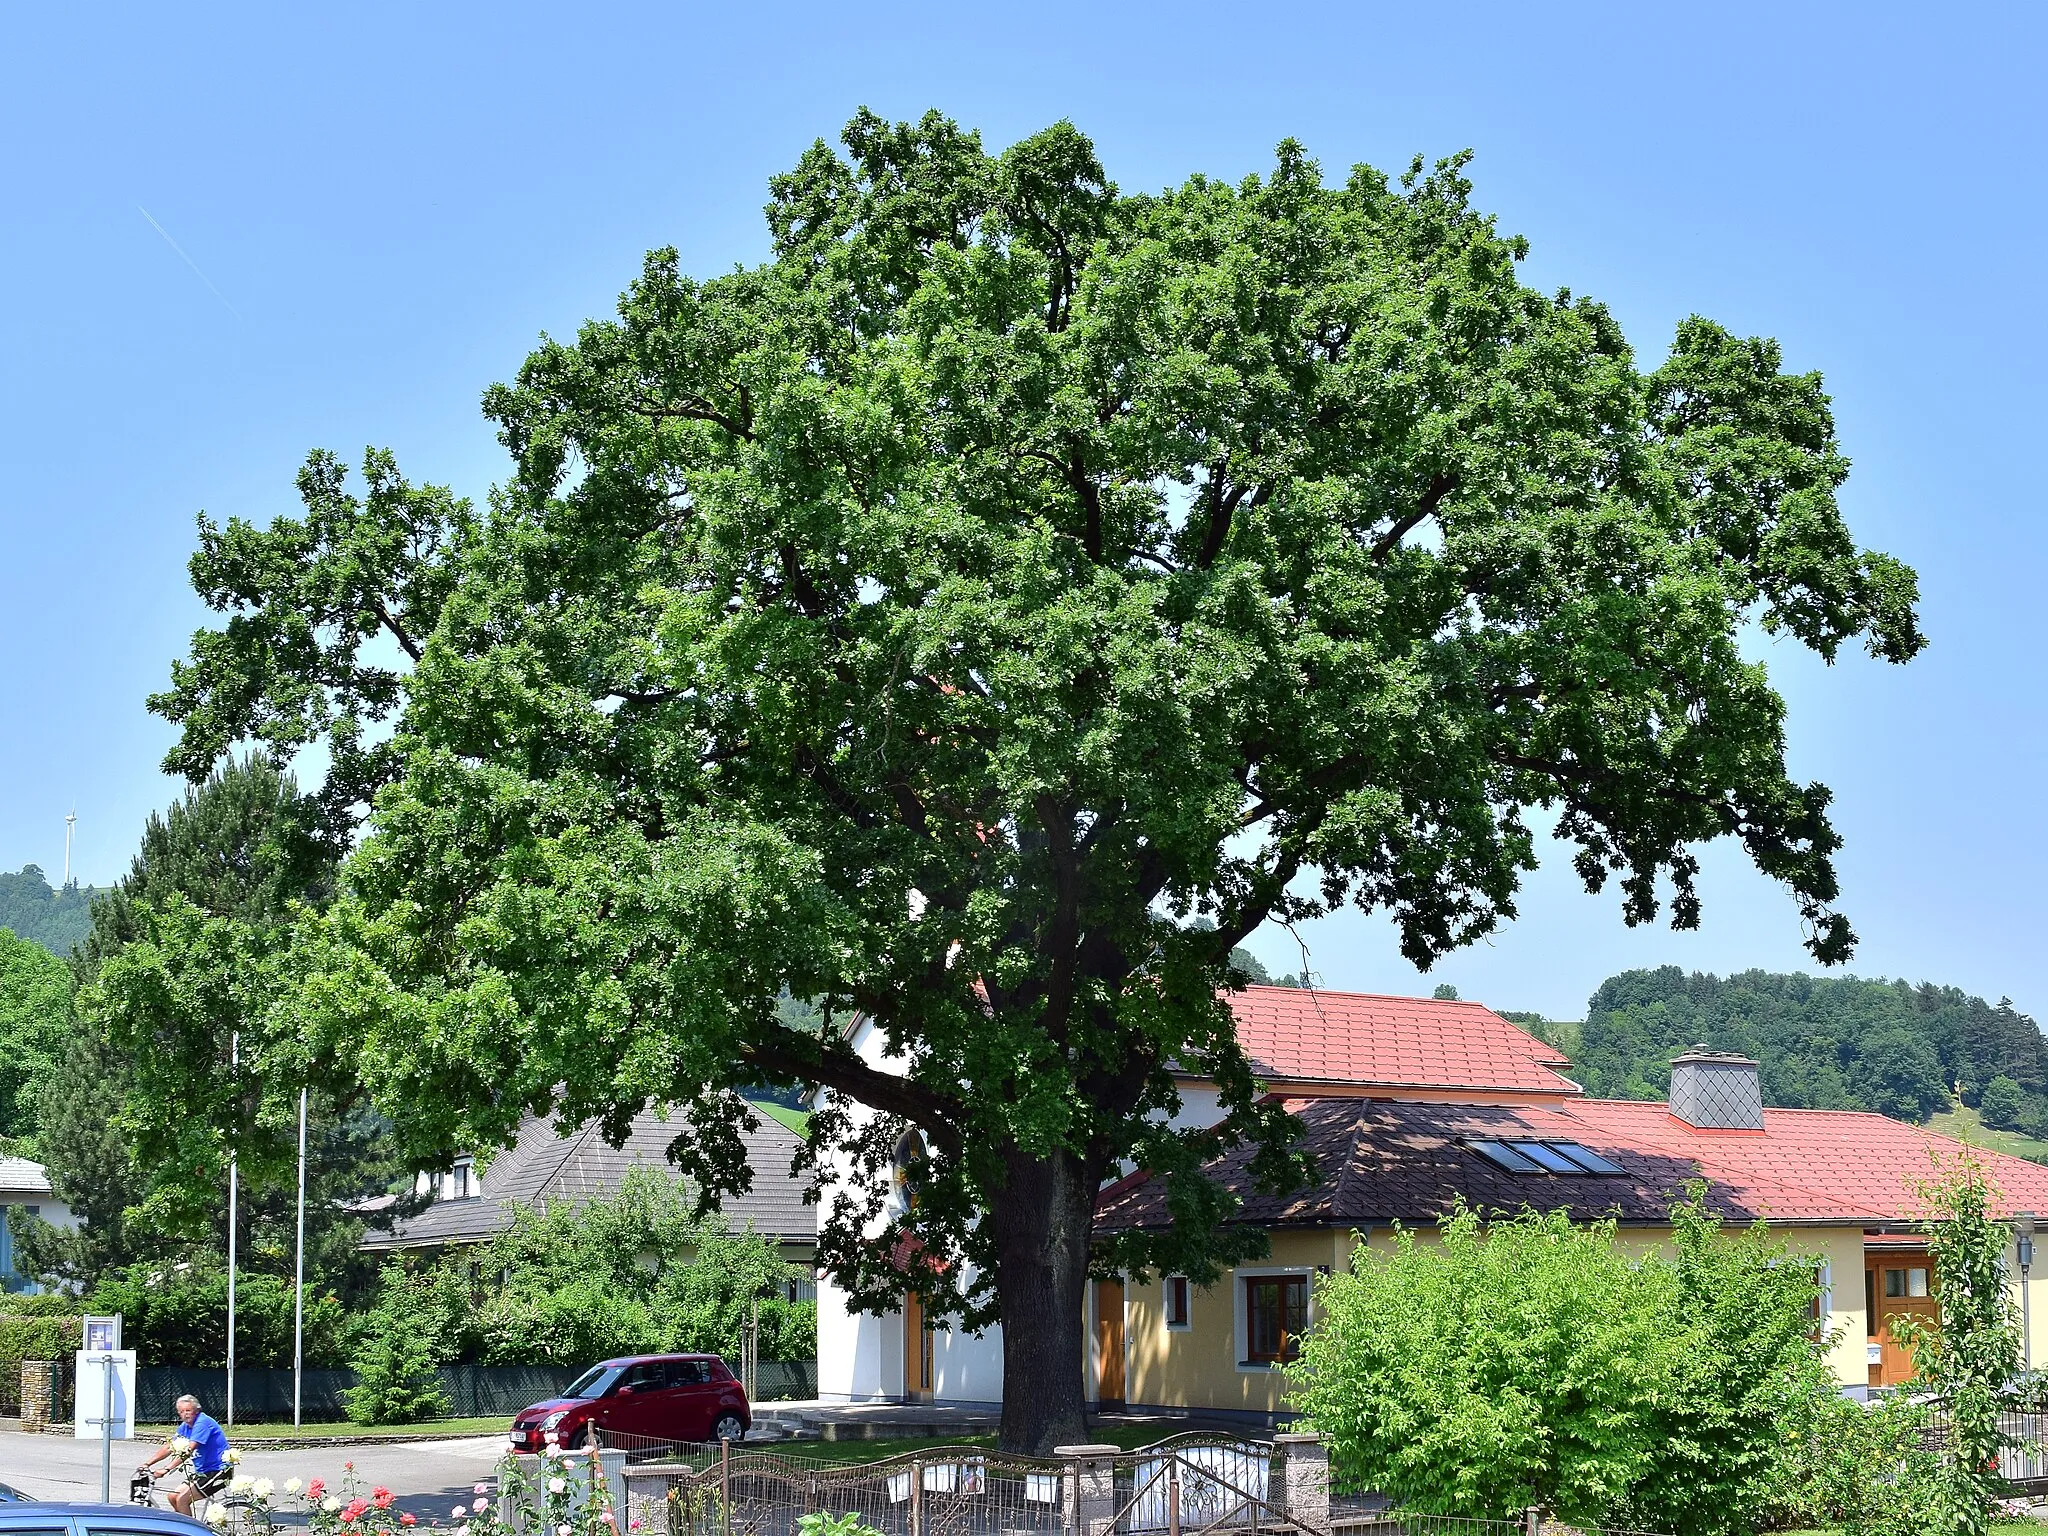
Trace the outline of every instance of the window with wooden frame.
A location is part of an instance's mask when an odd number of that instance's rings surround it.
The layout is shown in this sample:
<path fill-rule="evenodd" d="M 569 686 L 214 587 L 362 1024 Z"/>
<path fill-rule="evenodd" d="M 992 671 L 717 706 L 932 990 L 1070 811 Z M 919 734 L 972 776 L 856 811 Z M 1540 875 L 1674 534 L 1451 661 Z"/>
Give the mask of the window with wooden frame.
<path fill-rule="evenodd" d="M 1308 1278 L 1303 1275 L 1269 1275 L 1244 1278 L 1246 1362 L 1257 1366 L 1289 1363 L 1298 1357 L 1301 1338 L 1307 1327 L 1308 1303 Z"/>
<path fill-rule="evenodd" d="M 1166 1329 L 1177 1331 L 1188 1330 L 1191 1326 L 1191 1309 L 1190 1282 L 1186 1276 L 1168 1275 L 1164 1280 L 1163 1309 Z"/>

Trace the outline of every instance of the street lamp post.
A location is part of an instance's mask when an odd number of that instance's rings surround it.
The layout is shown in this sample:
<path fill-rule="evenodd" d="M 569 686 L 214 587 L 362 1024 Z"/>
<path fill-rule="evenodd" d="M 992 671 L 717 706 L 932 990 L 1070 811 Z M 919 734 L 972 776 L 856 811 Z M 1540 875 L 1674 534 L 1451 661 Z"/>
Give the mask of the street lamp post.
<path fill-rule="evenodd" d="M 2033 1242 L 2036 1220 L 2033 1211 L 2019 1213 L 2016 1253 L 2021 1279 L 2023 1354 L 2026 1368 L 2031 1370 L 2031 1314 L 2029 1273 L 2033 1257 Z"/>

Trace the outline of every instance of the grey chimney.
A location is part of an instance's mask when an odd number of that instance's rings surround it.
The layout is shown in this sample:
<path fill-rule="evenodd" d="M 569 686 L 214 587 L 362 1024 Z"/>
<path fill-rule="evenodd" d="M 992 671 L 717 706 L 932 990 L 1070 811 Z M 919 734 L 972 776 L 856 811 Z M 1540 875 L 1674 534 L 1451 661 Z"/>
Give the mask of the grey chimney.
<path fill-rule="evenodd" d="M 1763 1130 L 1764 1126 L 1758 1063 L 1741 1055 L 1712 1052 L 1702 1043 L 1672 1059 L 1669 1113 L 1697 1129 Z"/>

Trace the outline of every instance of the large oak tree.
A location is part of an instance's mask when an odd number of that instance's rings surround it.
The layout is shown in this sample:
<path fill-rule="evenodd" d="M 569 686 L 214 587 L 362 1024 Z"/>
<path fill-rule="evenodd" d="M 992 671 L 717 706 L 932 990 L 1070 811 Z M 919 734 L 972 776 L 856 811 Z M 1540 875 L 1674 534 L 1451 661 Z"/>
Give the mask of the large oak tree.
<path fill-rule="evenodd" d="M 1389 914 L 1418 966 L 1495 928 L 1552 827 L 1591 890 L 1617 878 L 1626 920 L 1696 924 L 1696 848 L 1727 836 L 1795 896 L 1820 961 L 1846 957 L 1826 788 L 1787 777 L 1783 702 L 1740 643 L 1752 624 L 1833 657 L 1846 641 L 1898 662 L 1920 649 L 1912 571 L 1851 541 L 1835 499 L 1846 470 L 1819 377 L 1784 373 L 1776 347 L 1692 318 L 1648 373 L 1600 304 L 1520 283 L 1521 244 L 1471 207 L 1461 161 L 1333 184 L 1290 142 L 1269 176 L 1124 195 L 1066 123 L 993 156 L 943 117 L 894 126 L 865 113 L 771 184 L 772 260 L 699 281 L 657 251 L 612 318 L 540 347 L 485 403 L 516 466 L 482 513 L 371 455 L 360 497 L 328 455 L 303 473 L 304 517 L 203 527 L 194 578 L 227 624 L 200 636 L 157 707 L 185 729 L 171 766 L 200 775 L 237 741 L 329 745 L 331 834 L 355 846 L 337 903 L 302 931 L 299 981 L 275 1018 L 363 1076 L 420 1157 L 503 1140 L 526 1110 L 624 1123 L 649 1101 L 681 1106 L 677 1159 L 713 1193 L 743 1185 L 738 1085 L 818 1083 L 877 1118 L 819 1117 L 818 1142 L 874 1176 L 834 1202 L 824 1261 L 869 1306 L 921 1290 L 933 1312 L 1004 1323 L 1006 1445 L 1035 1450 L 1082 1432 L 1081 1332 L 1094 1191 L 1126 1159 L 1169 1176 L 1179 1227 L 1116 1260 L 1199 1271 L 1248 1251 L 1189 1141 L 1162 1128 L 1177 1067 L 1221 1082 L 1229 1135 L 1258 1140 L 1262 1177 L 1290 1178 L 1287 1117 L 1262 1102 L 1218 996 L 1245 935 L 1350 903 Z M 872 1237 L 886 1157 L 910 1127 L 925 1147 L 916 1203 Z M 879 1068 L 854 1057 L 842 1024 L 871 1018 L 893 1056 Z M 822 1027 L 792 1027 L 783 995 L 820 1001 Z"/>

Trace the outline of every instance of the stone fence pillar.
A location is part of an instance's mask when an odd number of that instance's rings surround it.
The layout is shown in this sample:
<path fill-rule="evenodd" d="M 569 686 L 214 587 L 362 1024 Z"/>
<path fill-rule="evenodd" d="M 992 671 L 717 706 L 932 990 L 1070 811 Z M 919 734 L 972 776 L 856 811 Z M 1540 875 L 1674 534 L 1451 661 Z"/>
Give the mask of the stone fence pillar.
<path fill-rule="evenodd" d="M 1114 1459 L 1120 1452 L 1115 1445 L 1086 1444 L 1055 1447 L 1055 1453 L 1064 1463 L 1062 1474 L 1063 1528 L 1073 1536 L 1109 1536 L 1116 1518 Z"/>
<path fill-rule="evenodd" d="M 21 1429 L 27 1433 L 41 1433 L 48 1427 L 53 1409 L 54 1389 L 54 1361 L 23 1360 L 21 1364 Z"/>
<path fill-rule="evenodd" d="M 1318 1435 L 1310 1433 L 1282 1433 L 1274 1435 L 1274 1453 L 1269 1476 L 1268 1501 L 1286 1521 L 1312 1536 L 1328 1536 L 1331 1530 L 1329 1461 L 1327 1448 Z"/>

